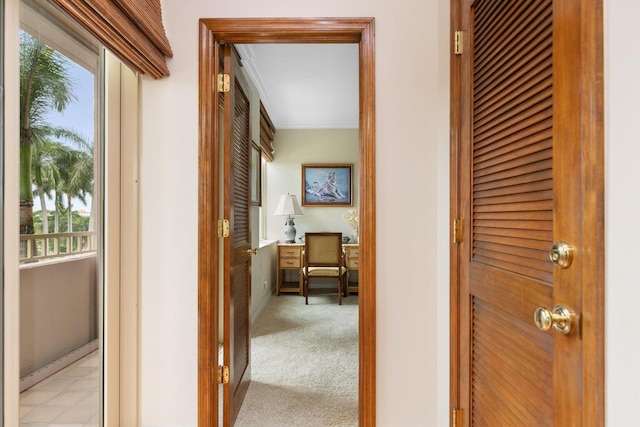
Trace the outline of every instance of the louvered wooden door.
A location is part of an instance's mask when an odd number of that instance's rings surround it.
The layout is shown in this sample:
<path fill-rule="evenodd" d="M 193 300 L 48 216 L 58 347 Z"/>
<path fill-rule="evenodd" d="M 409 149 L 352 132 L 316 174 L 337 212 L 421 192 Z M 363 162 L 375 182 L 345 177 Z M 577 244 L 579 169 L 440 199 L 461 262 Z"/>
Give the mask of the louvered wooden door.
<path fill-rule="evenodd" d="M 224 412 L 223 421 L 225 426 L 232 426 L 235 422 L 250 381 L 250 274 L 251 260 L 248 251 L 251 247 L 250 218 L 250 152 L 251 148 L 250 125 L 250 94 L 247 83 L 240 70 L 237 54 L 228 44 L 224 49 L 224 65 L 225 73 L 230 75 L 230 91 L 224 95 L 224 217 L 230 220 L 230 236 L 224 240 L 224 363 L 230 369 L 230 382 L 224 386 Z"/>
<path fill-rule="evenodd" d="M 462 241 L 458 244 L 460 292 L 459 296 L 458 373 L 462 425 L 483 426 L 583 426 L 584 397 L 597 374 L 587 371 L 596 364 L 586 362 L 584 333 L 591 339 L 599 320 L 580 324 L 580 315 L 599 319 L 593 308 L 602 306 L 593 302 L 598 288 L 589 289 L 588 282 L 601 275 L 597 265 L 589 265 L 590 248 L 601 252 L 602 217 L 596 210 L 592 178 L 585 172 L 596 153 L 584 153 L 591 146 L 584 132 L 588 99 L 583 98 L 584 69 L 591 67 L 581 47 L 581 1 L 569 0 L 476 0 L 462 0 L 460 12 L 465 39 L 459 67 L 460 88 L 458 208 L 462 223 Z M 576 313 L 572 332 L 566 335 L 537 329 L 534 318 L 536 307 L 550 308 L 561 303 Z M 571 243 L 576 251 L 572 264 L 564 270 L 549 261 L 549 248 L 560 239 Z M 592 357 L 603 357 L 600 348 Z"/>

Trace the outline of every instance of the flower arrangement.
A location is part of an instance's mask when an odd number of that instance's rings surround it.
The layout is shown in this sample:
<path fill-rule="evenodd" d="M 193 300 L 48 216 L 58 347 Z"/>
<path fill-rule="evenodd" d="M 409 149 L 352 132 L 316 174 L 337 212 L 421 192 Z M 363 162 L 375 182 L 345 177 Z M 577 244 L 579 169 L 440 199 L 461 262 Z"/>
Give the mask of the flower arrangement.
<path fill-rule="evenodd" d="M 350 225 L 352 229 L 353 240 L 356 244 L 358 241 L 358 233 L 359 219 L 359 215 L 357 209 L 351 208 L 342 216 Z"/>

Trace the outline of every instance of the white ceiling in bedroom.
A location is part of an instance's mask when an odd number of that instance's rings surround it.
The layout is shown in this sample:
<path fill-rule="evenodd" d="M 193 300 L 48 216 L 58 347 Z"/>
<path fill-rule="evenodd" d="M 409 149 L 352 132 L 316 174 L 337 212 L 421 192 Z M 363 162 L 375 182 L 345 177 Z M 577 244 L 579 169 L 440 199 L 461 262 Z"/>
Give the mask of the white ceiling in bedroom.
<path fill-rule="evenodd" d="M 236 46 L 242 58 L 242 65 L 257 87 L 263 104 L 277 129 L 358 128 L 359 108 L 358 67 L 358 44 L 251 44 Z"/>

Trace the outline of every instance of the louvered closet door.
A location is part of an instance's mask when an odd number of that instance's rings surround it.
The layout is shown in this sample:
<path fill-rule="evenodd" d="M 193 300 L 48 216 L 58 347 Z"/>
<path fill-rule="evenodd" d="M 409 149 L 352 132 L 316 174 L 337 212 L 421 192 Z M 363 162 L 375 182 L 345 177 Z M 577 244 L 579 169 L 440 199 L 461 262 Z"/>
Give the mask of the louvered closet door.
<path fill-rule="evenodd" d="M 250 275 L 251 259 L 247 251 L 251 248 L 250 211 L 250 150 L 251 146 L 250 127 L 250 92 L 241 72 L 237 56 L 230 46 L 224 46 L 224 63 L 225 73 L 231 75 L 231 88 L 224 98 L 224 140 L 225 178 L 224 182 L 225 218 L 230 219 L 230 237 L 225 239 L 224 330 L 224 364 L 230 368 L 230 382 L 224 388 L 224 426 L 232 426 L 235 422 L 250 381 Z"/>
<path fill-rule="evenodd" d="M 548 260 L 548 251 L 552 244 L 553 215 L 552 128 L 552 10 L 550 1 L 507 1 L 478 1 L 472 11 L 474 41 L 472 56 L 473 77 L 471 139 L 471 243 L 470 282 L 471 362 L 471 405 L 473 426 L 545 426 L 553 423 L 553 336 L 538 330 L 532 321 L 537 305 L 548 307 L 552 301 L 552 265 Z M 524 359 L 531 369 L 522 369 Z"/>
<path fill-rule="evenodd" d="M 565 40 L 558 37 L 567 21 L 559 18 L 571 0 L 529 0 L 525 1 L 465 0 L 466 50 L 463 55 L 462 81 L 469 84 L 463 91 L 462 104 L 469 108 L 462 113 L 462 207 L 465 239 L 461 246 L 460 282 L 461 286 L 461 389 L 464 424 L 476 426 L 558 426 L 581 425 L 582 349 L 579 334 L 561 335 L 553 330 L 540 331 L 533 320 L 536 307 L 551 308 L 559 302 L 580 313 L 580 258 L 567 270 L 561 270 L 549 261 L 549 251 L 555 240 L 566 239 L 580 248 L 581 236 L 573 231 L 580 227 L 580 181 L 572 181 L 572 168 L 580 171 L 579 138 L 568 138 L 578 121 L 570 106 L 578 86 L 565 71 L 572 69 L 564 50 Z"/>

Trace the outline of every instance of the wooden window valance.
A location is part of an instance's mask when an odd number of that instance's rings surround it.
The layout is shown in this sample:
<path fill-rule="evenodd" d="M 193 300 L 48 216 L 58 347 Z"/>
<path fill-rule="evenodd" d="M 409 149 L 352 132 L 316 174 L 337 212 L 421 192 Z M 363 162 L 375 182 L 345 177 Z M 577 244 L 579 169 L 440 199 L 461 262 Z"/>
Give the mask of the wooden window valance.
<path fill-rule="evenodd" d="M 269 161 L 273 161 L 274 157 L 273 141 L 276 130 L 266 110 L 260 101 L 260 146 L 263 156 Z"/>
<path fill-rule="evenodd" d="M 57 5 L 100 41 L 108 49 L 133 69 L 157 79 L 170 75 L 165 59 L 173 56 L 172 51 L 163 26 L 160 0 L 49 0 Z"/>

